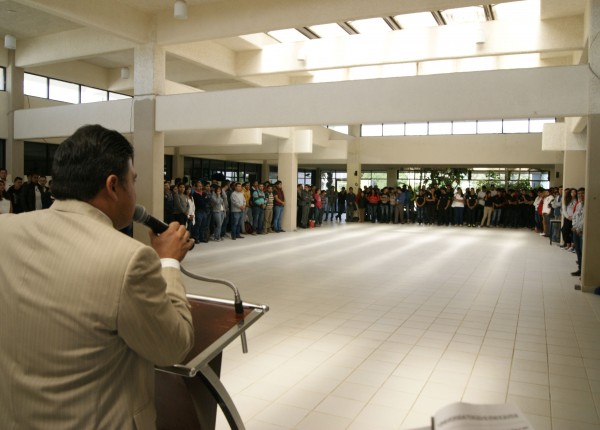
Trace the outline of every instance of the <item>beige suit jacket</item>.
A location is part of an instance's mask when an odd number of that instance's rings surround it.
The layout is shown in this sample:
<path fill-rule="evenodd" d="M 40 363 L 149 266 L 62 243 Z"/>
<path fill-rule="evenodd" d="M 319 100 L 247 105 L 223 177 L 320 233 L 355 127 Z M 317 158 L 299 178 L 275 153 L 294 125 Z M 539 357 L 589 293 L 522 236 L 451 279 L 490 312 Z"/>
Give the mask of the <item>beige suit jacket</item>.
<path fill-rule="evenodd" d="M 51 209 L 16 215 L 10 214 L 0 216 L 0 234 L 4 250 L 0 265 L 0 428 L 5 429 L 153 429 L 155 424 L 153 365 L 171 365 L 183 359 L 193 343 L 193 327 L 180 272 L 173 268 L 162 269 L 159 257 L 153 249 L 115 230 L 108 216 L 87 203 L 69 200 L 55 202 Z"/>

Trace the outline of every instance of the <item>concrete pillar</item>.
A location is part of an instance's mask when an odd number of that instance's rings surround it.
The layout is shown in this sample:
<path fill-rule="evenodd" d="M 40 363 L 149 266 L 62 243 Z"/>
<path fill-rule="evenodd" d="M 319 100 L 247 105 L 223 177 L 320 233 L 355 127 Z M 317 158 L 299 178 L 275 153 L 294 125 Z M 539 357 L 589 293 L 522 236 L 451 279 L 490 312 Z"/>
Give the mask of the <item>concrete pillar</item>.
<path fill-rule="evenodd" d="M 352 186 L 355 193 L 360 186 L 360 182 L 362 175 L 362 170 L 360 158 L 360 125 L 353 125 L 349 126 L 349 136 L 347 143 L 347 189 Z"/>
<path fill-rule="evenodd" d="M 282 215 L 282 228 L 287 231 L 296 230 L 297 194 L 298 170 L 298 157 L 296 153 L 288 151 L 284 153 L 280 151 L 278 161 L 278 180 L 282 181 L 285 198 L 285 208 Z M 287 146 L 291 142 L 285 142 Z"/>
<path fill-rule="evenodd" d="M 387 186 L 390 187 L 396 188 L 397 186 L 398 180 L 397 178 L 398 174 L 397 169 L 393 168 L 388 168 L 386 173 L 387 179 Z"/>
<path fill-rule="evenodd" d="M 562 186 L 565 188 L 578 188 L 584 186 L 586 175 L 586 151 L 566 150 L 564 153 L 564 160 L 562 178 Z"/>
<path fill-rule="evenodd" d="M 268 160 L 263 160 L 263 162 L 261 166 L 261 182 L 263 182 L 263 183 L 269 180 L 269 164 Z"/>
<path fill-rule="evenodd" d="M 7 119 L 8 133 L 6 143 L 6 167 L 10 176 L 13 181 L 16 176 L 24 177 L 24 141 L 14 139 L 14 112 L 24 108 L 24 94 L 23 90 L 24 74 L 24 70 L 15 66 L 15 50 L 8 50 L 7 54 L 8 60 L 8 65 L 6 69 L 6 89 L 8 97 Z M 42 172 L 49 175 L 51 172 Z"/>
<path fill-rule="evenodd" d="M 164 93 L 165 75 L 165 51 L 154 43 L 137 46 L 134 50 L 134 86 L 133 115 L 134 119 L 133 142 L 135 153 L 134 165 L 138 174 L 136 191 L 138 203 L 144 205 L 150 213 L 161 220 L 163 215 L 163 179 L 164 157 L 164 133 L 156 132 L 155 122 L 156 112 L 156 96 Z M 137 226 L 134 230 L 134 237 L 145 243 L 150 242 L 145 227 Z"/>
<path fill-rule="evenodd" d="M 600 213 L 600 171 L 598 167 L 600 163 L 600 80 L 597 75 L 600 70 L 600 44 L 597 39 L 600 34 L 600 0 L 590 0 L 587 5 L 588 9 L 589 36 L 588 57 L 590 69 L 597 72 L 590 74 L 589 89 L 589 115 L 587 123 L 587 136 L 585 198 L 585 204 L 582 267 L 582 291 L 587 292 L 593 292 L 600 284 L 600 224 L 596 222 L 598 213 Z"/>

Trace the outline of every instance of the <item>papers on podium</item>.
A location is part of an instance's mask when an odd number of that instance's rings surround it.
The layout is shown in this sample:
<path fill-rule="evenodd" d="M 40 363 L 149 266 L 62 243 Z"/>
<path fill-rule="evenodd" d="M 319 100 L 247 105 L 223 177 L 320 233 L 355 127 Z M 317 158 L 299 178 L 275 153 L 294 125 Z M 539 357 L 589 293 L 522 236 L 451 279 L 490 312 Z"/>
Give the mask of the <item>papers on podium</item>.
<path fill-rule="evenodd" d="M 432 423 L 431 427 L 424 427 L 416 430 L 525 430 L 534 430 L 533 428 L 517 405 L 509 403 L 505 404 L 474 404 L 458 402 L 444 407 L 436 412 L 431 419 Z"/>

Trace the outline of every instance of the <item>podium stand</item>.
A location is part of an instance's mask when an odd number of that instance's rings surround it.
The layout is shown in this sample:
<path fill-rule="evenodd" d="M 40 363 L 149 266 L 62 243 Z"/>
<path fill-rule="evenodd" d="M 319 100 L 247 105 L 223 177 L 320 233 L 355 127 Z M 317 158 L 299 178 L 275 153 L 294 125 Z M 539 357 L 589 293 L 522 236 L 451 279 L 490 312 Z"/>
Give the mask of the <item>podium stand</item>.
<path fill-rule="evenodd" d="M 242 420 L 232 400 L 219 378 L 220 374 L 222 354 L 223 349 L 268 311 L 269 306 L 243 303 L 243 313 L 236 313 L 233 301 L 193 295 L 187 295 L 190 304 L 195 333 L 194 347 L 182 363 L 174 366 L 157 368 L 155 372 L 156 386 L 155 390 L 156 394 L 155 401 L 157 413 L 157 430 L 211 430 L 215 428 L 216 418 L 216 405 L 220 406 L 231 428 L 237 430 L 245 429 Z"/>

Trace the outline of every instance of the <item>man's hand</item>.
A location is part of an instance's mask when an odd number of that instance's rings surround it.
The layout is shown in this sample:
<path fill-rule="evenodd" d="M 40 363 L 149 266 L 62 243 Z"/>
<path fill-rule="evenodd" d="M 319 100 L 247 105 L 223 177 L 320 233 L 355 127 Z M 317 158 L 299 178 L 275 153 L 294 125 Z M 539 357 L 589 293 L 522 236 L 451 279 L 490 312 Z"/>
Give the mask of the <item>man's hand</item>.
<path fill-rule="evenodd" d="M 177 222 L 171 222 L 168 229 L 159 235 L 157 235 L 151 231 L 149 233 L 151 244 L 161 259 L 164 258 L 173 258 L 181 262 L 194 243 L 189 237 L 189 233 L 183 225 L 181 225 Z"/>

